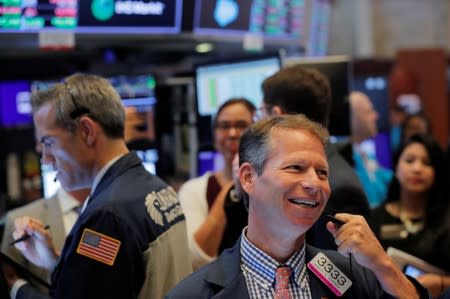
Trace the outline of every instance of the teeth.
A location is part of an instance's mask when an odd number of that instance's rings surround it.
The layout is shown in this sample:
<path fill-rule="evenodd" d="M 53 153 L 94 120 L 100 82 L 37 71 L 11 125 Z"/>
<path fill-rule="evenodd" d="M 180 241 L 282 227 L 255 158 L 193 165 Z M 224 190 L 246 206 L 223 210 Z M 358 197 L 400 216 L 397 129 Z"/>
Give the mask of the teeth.
<path fill-rule="evenodd" d="M 316 202 L 308 201 L 300 199 L 289 199 L 290 202 L 300 205 L 304 205 L 310 207 L 315 207 L 319 204 Z"/>

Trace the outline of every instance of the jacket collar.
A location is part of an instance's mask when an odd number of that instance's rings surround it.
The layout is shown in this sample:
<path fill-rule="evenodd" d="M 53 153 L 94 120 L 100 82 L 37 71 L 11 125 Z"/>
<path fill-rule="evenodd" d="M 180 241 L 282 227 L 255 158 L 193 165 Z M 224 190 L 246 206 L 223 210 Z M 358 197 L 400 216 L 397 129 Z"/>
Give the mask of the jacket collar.
<path fill-rule="evenodd" d="M 211 298 L 219 299 L 224 298 L 249 298 L 248 290 L 244 276 L 241 271 L 240 266 L 240 249 L 241 239 L 239 239 L 233 247 L 224 251 L 214 263 L 215 265 L 207 269 L 206 281 L 216 293 L 216 295 Z M 327 298 L 334 298 L 334 296 L 312 272 L 308 268 L 309 284 L 312 298 L 321 298 L 325 296 Z M 316 254 L 320 252 L 317 248 L 307 245 L 306 247 L 305 263 L 308 263 Z"/>
<path fill-rule="evenodd" d="M 115 178 L 123 173 L 129 169 L 137 165 L 142 163 L 138 156 L 137 156 L 135 152 L 128 152 L 128 153 L 119 158 L 106 172 L 98 184 L 94 192 L 90 197 L 90 203 L 95 199 L 96 195 L 100 193 L 105 189 L 113 182 Z"/>
<path fill-rule="evenodd" d="M 206 282 L 210 284 L 212 289 L 215 289 L 217 294 L 220 290 L 220 294 L 212 297 L 216 299 L 223 298 L 249 298 L 246 282 L 244 277 L 240 269 L 240 248 L 241 240 L 239 239 L 232 248 L 226 250 L 221 254 L 220 258 L 215 261 L 217 265 L 214 267 L 209 267 L 206 277 Z"/>

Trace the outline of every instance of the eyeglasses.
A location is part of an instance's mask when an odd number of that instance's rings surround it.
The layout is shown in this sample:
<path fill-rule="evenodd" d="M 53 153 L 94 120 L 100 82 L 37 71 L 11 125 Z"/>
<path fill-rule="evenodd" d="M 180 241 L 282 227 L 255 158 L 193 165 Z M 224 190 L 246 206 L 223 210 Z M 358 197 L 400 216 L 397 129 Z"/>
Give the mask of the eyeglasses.
<path fill-rule="evenodd" d="M 228 121 L 220 121 L 216 123 L 215 128 L 219 130 L 227 131 L 233 128 L 239 131 L 243 131 L 251 125 L 250 123 L 243 121 L 230 122 Z"/>
<path fill-rule="evenodd" d="M 81 116 L 86 114 L 90 113 L 90 110 L 87 108 L 83 106 L 78 105 L 76 101 L 73 93 L 68 82 L 64 80 L 63 82 L 66 90 L 70 97 L 74 107 L 76 108 L 69 114 L 72 119 L 76 119 Z"/>

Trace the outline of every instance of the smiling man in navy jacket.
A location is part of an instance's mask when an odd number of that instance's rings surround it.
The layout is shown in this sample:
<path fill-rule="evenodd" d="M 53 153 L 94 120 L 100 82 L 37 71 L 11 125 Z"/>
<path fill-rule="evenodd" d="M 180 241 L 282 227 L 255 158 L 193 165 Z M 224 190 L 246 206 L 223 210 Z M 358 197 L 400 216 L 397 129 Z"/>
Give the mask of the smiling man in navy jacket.
<path fill-rule="evenodd" d="M 223 252 L 218 259 L 191 275 L 168 294 L 167 298 L 335 298 L 402 298 L 408 299 L 428 298 L 427 292 L 415 281 L 406 277 L 384 251 L 363 217 L 342 213 L 337 215 L 337 223 L 327 222 L 327 228 L 334 237 L 339 251 L 322 251 L 306 244 L 305 235 L 322 213 L 330 195 L 328 176 L 329 171 L 324 146 L 328 137 L 326 129 L 301 115 L 283 115 L 259 121 L 250 127 L 242 136 L 239 151 L 239 177 L 242 188 L 248 195 L 249 210 L 248 227 L 244 229 L 240 239 L 233 248 Z M 288 297 L 279 297 L 278 291 Z M 351 255 L 351 260 L 343 255 Z M 287 277 L 287 281 L 278 276 Z"/>

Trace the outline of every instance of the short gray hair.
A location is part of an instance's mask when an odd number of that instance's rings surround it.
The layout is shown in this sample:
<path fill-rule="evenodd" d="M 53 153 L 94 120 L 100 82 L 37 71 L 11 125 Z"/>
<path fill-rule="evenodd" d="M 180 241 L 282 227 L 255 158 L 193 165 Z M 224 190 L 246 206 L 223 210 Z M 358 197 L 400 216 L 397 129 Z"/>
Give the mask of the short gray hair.
<path fill-rule="evenodd" d="M 108 80 L 96 75 L 76 73 L 68 77 L 61 83 L 59 83 L 46 90 L 33 92 L 31 99 L 32 109 L 34 113 L 47 103 L 51 103 L 55 110 L 55 124 L 74 133 L 77 127 L 77 118 L 85 114 L 97 122 L 102 128 L 107 136 L 111 138 L 123 138 L 124 134 L 125 112 L 120 96 Z"/>
<path fill-rule="evenodd" d="M 266 118 L 255 123 L 247 129 L 241 137 L 239 149 L 239 165 L 241 165 L 245 162 L 249 162 L 260 176 L 263 171 L 264 167 L 269 155 L 274 149 L 274 145 L 270 142 L 272 129 L 276 128 L 297 130 L 301 130 L 309 132 L 319 140 L 325 147 L 329 137 L 328 130 L 320 124 L 312 121 L 302 114 L 292 115 L 294 114 L 285 114 L 287 115 L 275 116 Z"/>

